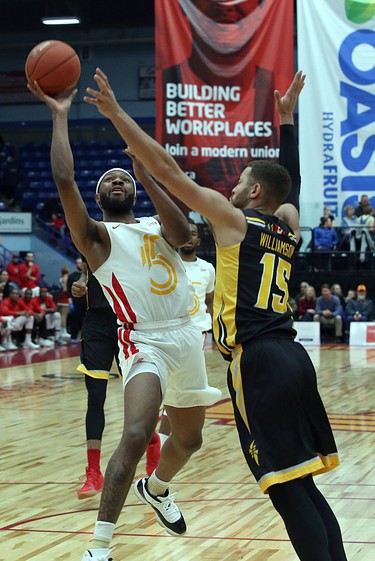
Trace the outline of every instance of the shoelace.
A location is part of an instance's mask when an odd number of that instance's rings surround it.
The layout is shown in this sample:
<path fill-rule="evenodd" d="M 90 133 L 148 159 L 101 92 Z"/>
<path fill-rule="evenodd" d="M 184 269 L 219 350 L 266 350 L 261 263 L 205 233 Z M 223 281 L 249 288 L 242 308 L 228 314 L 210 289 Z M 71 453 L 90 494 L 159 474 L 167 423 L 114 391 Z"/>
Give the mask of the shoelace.
<path fill-rule="evenodd" d="M 93 470 L 89 470 L 88 472 L 83 475 L 79 477 L 79 481 L 90 483 L 95 482 L 99 479 L 99 472 L 97 472 Z"/>
<path fill-rule="evenodd" d="M 167 514 L 171 513 L 180 514 L 180 512 L 176 504 L 175 503 L 176 493 L 172 493 L 168 495 L 168 497 L 163 500 L 162 501 L 163 509 Z"/>

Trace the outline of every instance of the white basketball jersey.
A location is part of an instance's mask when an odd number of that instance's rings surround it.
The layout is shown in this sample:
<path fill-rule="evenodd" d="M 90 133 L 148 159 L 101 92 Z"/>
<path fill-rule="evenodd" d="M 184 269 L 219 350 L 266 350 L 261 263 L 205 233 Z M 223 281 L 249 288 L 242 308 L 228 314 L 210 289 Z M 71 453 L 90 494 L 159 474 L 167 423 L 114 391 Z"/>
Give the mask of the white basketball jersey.
<path fill-rule="evenodd" d="M 192 308 L 189 308 L 189 313 L 195 325 L 202 332 L 210 330 L 212 326 L 212 320 L 211 316 L 207 311 L 207 307 L 205 302 L 206 298 L 206 294 L 211 292 L 214 290 L 215 280 L 215 270 L 212 264 L 198 257 L 193 262 L 183 261 L 189 279 L 193 286 L 195 292 L 194 297 L 194 304 Z"/>
<path fill-rule="evenodd" d="M 151 217 L 142 217 L 137 223 L 127 224 L 111 222 L 104 223 L 109 235 L 111 243 L 111 250 L 108 259 L 94 273 L 102 287 L 105 295 L 116 314 L 120 322 L 129 324 L 159 322 L 186 316 L 193 303 L 194 290 L 186 274 L 183 262 L 175 249 L 171 247 L 161 234 L 161 227 L 158 221 Z"/>

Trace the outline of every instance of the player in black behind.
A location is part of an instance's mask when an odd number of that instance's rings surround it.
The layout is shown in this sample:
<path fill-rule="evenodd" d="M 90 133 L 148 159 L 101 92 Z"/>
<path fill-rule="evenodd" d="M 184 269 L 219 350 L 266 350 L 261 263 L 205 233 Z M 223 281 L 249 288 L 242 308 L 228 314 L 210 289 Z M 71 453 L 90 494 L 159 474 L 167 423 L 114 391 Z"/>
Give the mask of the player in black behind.
<path fill-rule="evenodd" d="M 118 104 L 105 74 L 98 68 L 94 77 L 98 89 L 87 88 L 86 102 L 96 105 L 99 111 L 110 119 L 129 147 L 129 151 L 142 161 L 154 178 L 188 206 L 207 218 L 211 224 L 217 247 L 217 276 L 214 305 L 214 335 L 222 354 L 229 359 L 228 383 L 232 398 L 238 431 L 244 455 L 262 491 L 268 493 L 275 508 L 281 515 L 294 548 L 302 561 L 346 561 L 339 525 L 327 502 L 313 482 L 313 475 L 331 470 L 340 464 L 331 428 L 317 388 L 316 373 L 307 353 L 302 346 L 294 341 L 295 332 L 292 325 L 292 316 L 287 304 L 293 254 L 300 236 L 299 219 L 299 166 L 297 145 L 294 134 L 294 108 L 306 77 L 299 71 L 285 95 L 275 91 L 276 106 L 280 119 L 280 161 L 290 172 L 290 177 L 283 166 L 270 162 L 256 161 L 249 164 L 243 171 L 229 201 L 221 194 L 211 189 L 200 187 L 185 174 L 163 147 L 145 133 Z"/>

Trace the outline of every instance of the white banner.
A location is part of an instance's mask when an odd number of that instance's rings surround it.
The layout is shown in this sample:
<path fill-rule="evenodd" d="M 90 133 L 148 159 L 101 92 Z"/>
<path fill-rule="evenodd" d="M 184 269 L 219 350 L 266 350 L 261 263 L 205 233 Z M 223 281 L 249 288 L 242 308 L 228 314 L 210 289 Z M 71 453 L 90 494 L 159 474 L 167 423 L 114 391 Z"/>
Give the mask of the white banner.
<path fill-rule="evenodd" d="M 323 207 L 329 205 L 333 215 L 337 217 L 336 224 L 340 226 L 344 207 L 349 204 L 356 207 L 362 194 L 368 195 L 371 206 L 375 207 L 375 0 L 297 0 L 298 68 L 307 74 L 306 85 L 299 100 L 299 140 L 302 182 L 301 193 L 301 222 L 303 226 L 317 226 L 323 213 Z"/>
<path fill-rule="evenodd" d="M 32 230 L 32 213 L 12 212 L 0 212 L 0 233 L 30 233 Z"/>

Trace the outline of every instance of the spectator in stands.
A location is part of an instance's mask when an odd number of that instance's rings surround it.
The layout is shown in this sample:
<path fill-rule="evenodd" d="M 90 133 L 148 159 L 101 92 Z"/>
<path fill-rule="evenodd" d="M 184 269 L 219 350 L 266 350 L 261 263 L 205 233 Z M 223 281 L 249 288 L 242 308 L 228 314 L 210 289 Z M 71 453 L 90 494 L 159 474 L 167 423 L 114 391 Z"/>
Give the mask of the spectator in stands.
<path fill-rule="evenodd" d="M 355 214 L 358 218 L 359 217 L 363 214 L 364 208 L 368 206 L 369 204 L 369 199 L 367 194 L 363 194 L 358 205 L 355 210 Z"/>
<path fill-rule="evenodd" d="M 375 219 L 373 215 L 373 209 L 370 205 L 366 205 L 363 209 L 363 211 L 361 215 L 358 220 L 358 225 L 360 226 L 367 227 L 369 230 L 372 236 L 373 236 L 375 228 Z"/>
<path fill-rule="evenodd" d="M 12 288 L 18 288 L 18 285 L 15 283 L 10 281 L 8 272 L 6 270 L 2 270 L 0 274 L 0 293 L 3 299 L 9 297 Z"/>
<path fill-rule="evenodd" d="M 37 295 L 39 291 L 40 271 L 38 266 L 34 262 L 35 257 L 33 252 L 27 252 L 25 256 L 25 262 L 20 264 L 20 287 L 23 291 L 27 288 L 31 288 L 33 291 L 33 296 Z"/>
<path fill-rule="evenodd" d="M 316 295 L 315 290 L 313 286 L 307 286 L 305 293 L 300 299 L 298 303 L 298 321 L 313 321 L 316 305 Z"/>
<path fill-rule="evenodd" d="M 61 315 L 59 311 L 57 311 L 57 306 L 52 297 L 48 293 L 47 288 L 41 287 L 39 296 L 33 298 L 33 302 L 35 302 L 43 311 L 45 315 L 46 330 L 51 332 L 55 343 L 62 345 L 66 345 L 66 341 L 61 337 Z"/>
<path fill-rule="evenodd" d="M 335 332 L 335 339 L 337 343 L 342 342 L 343 328 L 343 320 L 341 314 L 341 306 L 339 298 L 333 295 L 332 294 L 328 284 L 323 284 L 321 288 L 321 296 L 317 298 L 316 305 L 315 314 L 313 318 L 314 321 L 319 321 L 322 328 L 334 328 Z"/>
<path fill-rule="evenodd" d="M 34 341 L 38 338 L 38 344 L 43 347 L 50 347 L 54 345 L 47 337 L 46 323 L 45 316 L 45 311 L 41 308 L 36 299 L 32 295 L 32 289 L 28 288 L 24 291 L 24 296 L 19 299 L 19 302 L 25 305 L 25 306 L 34 317 L 34 325 L 33 329 L 32 338 Z"/>
<path fill-rule="evenodd" d="M 67 330 L 67 320 L 69 312 L 69 298 L 68 287 L 69 267 L 61 267 L 61 276 L 59 280 L 60 290 L 57 300 L 57 308 L 61 315 L 61 337 L 64 339 L 70 339 L 70 335 Z"/>
<path fill-rule="evenodd" d="M 364 284 L 360 284 L 357 288 L 357 297 L 350 300 L 348 302 L 345 309 L 348 323 L 354 322 L 363 322 L 372 321 L 374 318 L 374 306 L 373 301 L 369 298 L 367 298 L 367 289 Z"/>
<path fill-rule="evenodd" d="M 19 301 L 20 299 L 20 292 L 17 288 L 13 288 L 9 297 L 4 299 L 1 303 L 0 314 L 2 316 L 12 316 L 13 319 L 12 324 L 12 332 L 21 332 L 25 327 L 25 340 L 23 346 L 24 349 L 38 349 L 40 346 L 32 341 L 32 333 L 34 325 L 34 317 L 23 303 Z M 7 341 L 7 347 L 9 350 L 18 348 L 13 343 L 10 334 Z M 1 346 L 5 346 L 3 342 Z"/>
<path fill-rule="evenodd" d="M 356 297 L 356 291 L 353 289 L 349 289 L 345 298 L 344 297 L 345 303 L 345 305 L 351 300 Z"/>
<path fill-rule="evenodd" d="M 331 292 L 333 295 L 338 297 L 340 301 L 340 303 L 343 309 L 345 309 L 345 305 L 346 305 L 345 299 L 343 295 L 341 285 L 337 283 L 336 283 L 331 286 Z"/>
<path fill-rule="evenodd" d="M 342 233 L 341 247 L 349 249 L 350 243 L 350 236 L 355 233 L 357 224 L 358 222 L 358 218 L 355 214 L 355 210 L 352 205 L 348 205 L 344 207 L 344 211 L 345 215 L 342 219 L 342 224 L 341 235 Z"/>
<path fill-rule="evenodd" d="M 8 273 L 9 277 L 9 281 L 15 283 L 19 288 L 20 286 L 20 264 L 21 266 L 20 258 L 18 253 L 14 253 L 13 252 L 11 261 L 7 264 L 6 269 Z"/>
<path fill-rule="evenodd" d="M 328 217 L 323 217 L 322 221 L 322 225 L 314 229 L 314 245 L 316 251 L 330 251 L 334 250 L 339 240 L 336 230 L 332 226 L 332 220 Z"/>
<path fill-rule="evenodd" d="M 322 254 L 317 256 L 316 257 L 316 267 L 319 269 L 325 269 L 328 267 L 329 259 L 329 253 L 335 249 L 339 241 L 338 235 L 336 231 L 332 226 L 332 220 L 328 217 L 323 217 L 321 225 L 314 229 L 314 244 L 315 252 Z"/>
<path fill-rule="evenodd" d="M 373 208 L 369 205 L 367 205 L 362 208 L 362 213 L 359 217 L 355 231 L 355 236 L 350 236 L 350 251 L 352 252 L 359 251 L 359 262 L 365 264 L 370 265 L 372 254 L 375 250 L 375 245 L 374 241 L 375 235 L 375 220 L 373 214 Z"/>
<path fill-rule="evenodd" d="M 73 282 L 80 280 L 83 267 L 82 262 L 82 258 L 77 258 L 75 261 L 76 267 L 76 271 L 72 272 L 68 277 L 67 284 L 67 288 L 69 296 L 69 313 L 71 342 L 74 344 L 78 342 L 78 335 L 82 328 L 83 319 L 86 311 L 86 303 L 85 299 L 73 297 L 72 294 L 71 289 Z"/>
<path fill-rule="evenodd" d="M 304 296 L 309 285 L 310 284 L 306 281 L 302 281 L 300 284 L 300 290 L 298 294 L 296 295 L 295 299 L 297 303 L 297 307 L 300 299 Z"/>
<path fill-rule="evenodd" d="M 54 229 L 62 237 L 65 235 L 66 226 L 64 218 L 62 214 L 60 213 L 54 214 L 56 213 L 52 214 L 52 224 Z"/>
<path fill-rule="evenodd" d="M 331 220 L 331 226 L 334 227 L 335 225 L 335 217 L 332 213 L 331 208 L 330 206 L 326 206 L 324 208 L 323 215 L 322 218 L 321 216 L 320 225 L 323 225 L 323 222 L 325 218 L 330 218 Z"/>

